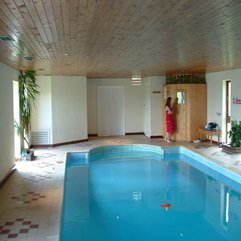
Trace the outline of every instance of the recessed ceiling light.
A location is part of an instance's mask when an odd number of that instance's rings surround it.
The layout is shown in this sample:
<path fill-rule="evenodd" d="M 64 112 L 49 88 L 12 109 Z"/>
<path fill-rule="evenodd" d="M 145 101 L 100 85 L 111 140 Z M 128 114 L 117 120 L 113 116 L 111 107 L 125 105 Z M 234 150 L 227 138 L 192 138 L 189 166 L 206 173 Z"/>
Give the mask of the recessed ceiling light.
<path fill-rule="evenodd" d="M 33 57 L 31 56 L 25 56 L 24 59 L 28 61 L 34 60 L 33 59 Z"/>

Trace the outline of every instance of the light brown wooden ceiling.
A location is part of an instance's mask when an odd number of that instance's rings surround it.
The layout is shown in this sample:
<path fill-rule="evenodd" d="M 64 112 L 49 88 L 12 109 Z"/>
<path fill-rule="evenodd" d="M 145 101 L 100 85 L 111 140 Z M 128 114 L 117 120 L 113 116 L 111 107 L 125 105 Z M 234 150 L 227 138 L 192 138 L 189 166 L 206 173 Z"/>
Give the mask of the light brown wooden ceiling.
<path fill-rule="evenodd" d="M 10 35 L 14 41 L 0 41 L 0 61 L 9 65 L 18 70 L 35 69 L 40 76 L 46 74 L 57 75 L 85 75 L 89 77 L 129 77 L 136 73 L 143 76 L 162 75 L 173 73 L 210 72 L 230 69 L 241 68 L 241 1 L 235 0 L 91 0 L 0 0 L 0 35 Z M 25 60 L 25 56 L 30 56 L 34 59 L 30 61 Z"/>

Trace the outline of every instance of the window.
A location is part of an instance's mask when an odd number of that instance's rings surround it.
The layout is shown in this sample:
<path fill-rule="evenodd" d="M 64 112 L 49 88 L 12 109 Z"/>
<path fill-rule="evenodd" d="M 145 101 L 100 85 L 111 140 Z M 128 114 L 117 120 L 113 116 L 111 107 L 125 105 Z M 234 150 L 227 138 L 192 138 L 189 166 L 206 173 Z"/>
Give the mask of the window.
<path fill-rule="evenodd" d="M 185 104 L 185 92 L 183 91 L 177 91 L 176 95 L 177 99 L 177 104 Z"/>

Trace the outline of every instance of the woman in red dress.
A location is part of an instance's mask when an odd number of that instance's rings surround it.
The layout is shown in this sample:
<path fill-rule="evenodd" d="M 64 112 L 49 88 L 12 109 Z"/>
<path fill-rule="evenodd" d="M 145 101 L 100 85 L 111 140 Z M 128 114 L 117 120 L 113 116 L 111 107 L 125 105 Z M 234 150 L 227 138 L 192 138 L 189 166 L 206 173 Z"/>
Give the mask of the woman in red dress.
<path fill-rule="evenodd" d="M 166 103 L 165 107 L 166 117 L 166 134 L 165 141 L 170 142 L 171 142 L 171 135 L 174 131 L 175 130 L 174 126 L 173 111 L 171 107 L 171 97 L 168 97 Z"/>

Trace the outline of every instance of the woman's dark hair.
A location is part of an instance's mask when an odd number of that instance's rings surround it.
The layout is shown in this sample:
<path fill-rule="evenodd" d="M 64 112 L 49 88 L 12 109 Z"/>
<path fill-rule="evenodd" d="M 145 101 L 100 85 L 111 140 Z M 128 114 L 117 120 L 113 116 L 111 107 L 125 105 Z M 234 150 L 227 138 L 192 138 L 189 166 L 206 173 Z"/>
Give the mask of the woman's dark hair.
<path fill-rule="evenodd" d="M 171 97 L 168 97 L 166 101 L 166 105 L 164 106 L 169 106 L 167 107 L 171 108 Z"/>

